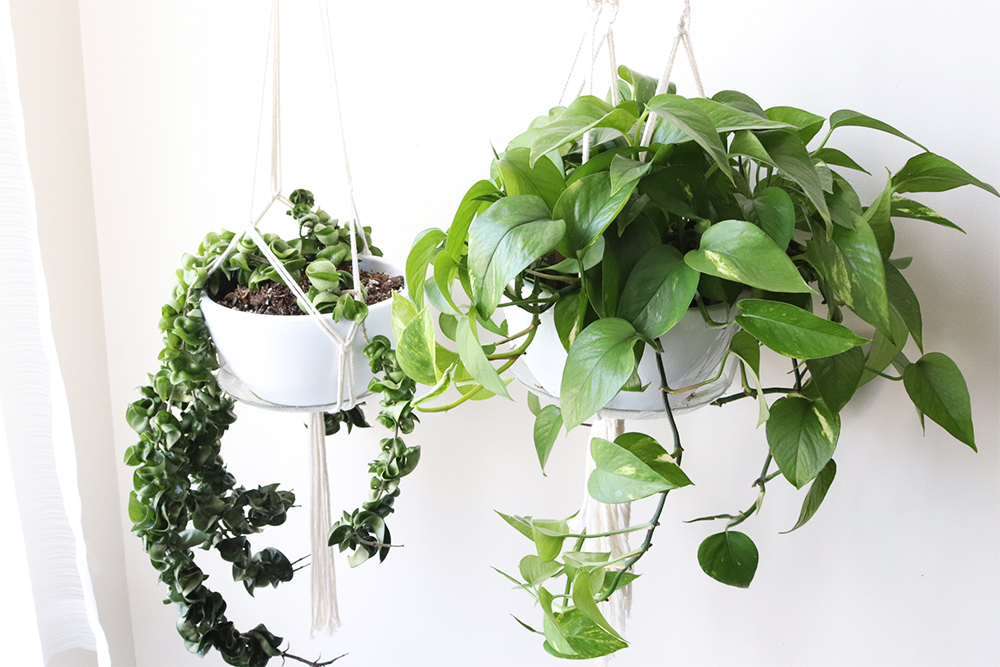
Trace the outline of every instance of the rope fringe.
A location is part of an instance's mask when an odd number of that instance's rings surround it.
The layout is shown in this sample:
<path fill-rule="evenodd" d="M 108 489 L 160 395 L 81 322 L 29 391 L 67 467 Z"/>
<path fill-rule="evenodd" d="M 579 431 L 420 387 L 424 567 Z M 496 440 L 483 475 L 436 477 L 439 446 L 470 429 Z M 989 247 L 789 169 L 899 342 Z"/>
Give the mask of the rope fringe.
<path fill-rule="evenodd" d="M 587 534 L 603 533 L 626 528 L 630 525 L 631 503 L 607 504 L 596 501 L 589 495 L 585 481 L 583 502 L 576 520 L 579 529 L 585 529 Z M 628 585 L 620 589 L 606 602 L 600 604 L 601 609 L 607 619 L 620 633 L 624 633 L 625 627 L 630 614 L 632 598 L 632 586 Z M 612 560 L 630 551 L 628 532 L 610 536 L 597 538 L 591 541 L 594 550 L 598 552 L 610 552 Z M 625 431 L 625 420 L 600 417 L 595 418 L 590 433 L 591 439 L 598 438 L 613 441 Z M 585 479 L 588 480 L 596 465 L 587 447 Z"/>
<path fill-rule="evenodd" d="M 311 575 L 312 627 L 310 638 L 318 630 L 331 634 L 341 626 L 336 594 L 336 575 L 333 549 L 327 546 L 327 531 L 332 522 L 330 503 L 330 494 L 325 442 L 325 430 L 323 412 L 310 414 L 309 431 L 312 475 L 311 488 Z"/>

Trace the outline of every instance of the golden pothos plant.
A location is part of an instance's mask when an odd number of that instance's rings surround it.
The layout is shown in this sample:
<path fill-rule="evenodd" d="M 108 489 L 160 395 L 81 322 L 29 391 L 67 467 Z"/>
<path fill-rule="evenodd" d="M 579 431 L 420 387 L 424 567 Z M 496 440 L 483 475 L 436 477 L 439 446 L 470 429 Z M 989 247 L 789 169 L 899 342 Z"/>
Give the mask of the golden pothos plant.
<path fill-rule="evenodd" d="M 970 448 L 976 448 L 968 390 L 960 370 L 943 352 L 925 350 L 920 303 L 903 274 L 913 259 L 894 255 L 895 225 L 904 220 L 961 228 L 909 195 L 973 185 L 997 196 L 996 190 L 888 124 L 853 110 L 839 110 L 826 118 L 787 105 L 763 109 L 746 94 L 724 90 L 709 98 L 686 98 L 673 92 L 654 96 L 656 80 L 620 66 L 620 104 L 586 95 L 535 119 L 494 158 L 488 178 L 471 185 L 447 230 L 425 229 L 414 242 L 406 266 L 410 299 L 396 296 L 393 311 L 400 366 L 414 380 L 431 388 L 415 402 L 425 412 L 442 412 L 495 394 L 509 399 L 505 372 L 531 348 L 542 314 L 550 311 L 567 356 L 558 405 L 529 404 L 535 414 L 534 443 L 543 468 L 558 434 L 588 420 L 621 391 L 637 390 L 636 363 L 645 347 L 664 354 L 660 339 L 691 309 L 701 310 L 708 327 L 730 324 L 710 321 L 708 304 L 731 305 L 739 328 L 726 355 L 737 359 L 742 389 L 714 402 L 720 405 L 747 398 L 758 400 L 760 425 L 766 423 L 767 447 L 754 499 L 745 510 L 696 519 L 724 522 L 724 529 L 704 540 L 696 555 L 705 573 L 724 584 L 748 587 L 758 566 L 758 551 L 751 538 L 735 529 L 759 509 L 767 485 L 778 477 L 806 492 L 795 530 L 812 518 L 834 480 L 842 411 L 863 384 L 876 380 L 901 382 L 922 420 L 928 417 Z M 609 654 L 628 645 L 597 607 L 636 577 L 631 568 L 648 550 L 668 493 L 692 483 L 681 467 L 683 450 L 667 397 L 671 390 L 659 365 L 664 408 L 675 433 L 670 451 L 646 433 L 627 433 L 612 442 L 595 438 L 590 445 L 597 467 L 588 488 L 592 497 L 607 504 L 660 495 L 651 520 L 625 530 L 645 530 L 645 539 L 635 551 L 615 557 L 586 548 L 597 535 L 572 533 L 566 521 L 500 515 L 535 546 L 510 579 L 540 603 L 541 629 L 521 625 L 544 636 L 544 649 L 558 657 L 581 659 Z M 852 126 L 888 133 L 920 150 L 887 178 L 882 167 L 865 167 L 831 144 L 832 138 Z M 764 387 L 759 379 L 761 353 L 787 356 L 792 370 L 789 386 Z M 881 194 L 864 205 L 851 182 L 876 180 Z M 511 308 L 528 311 L 531 325 L 511 331 L 505 315 Z M 846 310 L 868 325 L 855 331 L 844 320 Z M 435 336 L 434 311 L 443 336 Z"/>

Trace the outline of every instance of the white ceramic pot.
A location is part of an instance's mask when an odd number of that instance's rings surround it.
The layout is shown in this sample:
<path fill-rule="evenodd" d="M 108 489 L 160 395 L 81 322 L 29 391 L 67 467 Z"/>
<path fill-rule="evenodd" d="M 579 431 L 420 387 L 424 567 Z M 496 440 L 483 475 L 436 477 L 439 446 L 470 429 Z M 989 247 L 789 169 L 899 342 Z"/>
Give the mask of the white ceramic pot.
<path fill-rule="evenodd" d="M 291 316 L 264 315 L 239 311 L 222 306 L 206 296 L 201 300 L 201 309 L 218 351 L 233 374 L 255 394 L 268 402 L 285 406 L 326 406 L 337 403 L 337 378 L 341 361 L 338 347 L 330 336 L 309 315 Z M 366 341 L 359 328 L 349 348 L 349 354 L 353 355 L 355 396 L 366 393 L 369 382 L 373 376 L 363 353 Z M 369 339 L 382 334 L 392 340 L 391 303 L 390 299 L 370 306 L 364 327 Z M 393 276 L 404 274 L 401 269 L 380 257 L 363 257 L 359 264 L 362 270 L 383 272 Z M 351 324 L 348 320 L 333 323 L 338 333 L 346 337 Z M 344 408 L 352 407 L 345 396 Z"/>
<path fill-rule="evenodd" d="M 698 308 L 689 309 L 677 324 L 659 339 L 664 349 L 662 357 L 668 385 L 674 390 L 704 383 L 718 374 L 730 342 L 739 328 L 735 323 L 722 327 L 707 327 Z M 541 315 L 539 330 L 522 360 L 511 369 L 516 378 L 534 392 L 558 398 L 567 356 L 555 328 L 553 311 L 550 309 Z M 660 389 L 660 379 L 653 351 L 647 345 L 638 367 L 641 383 L 650 385 L 642 392 L 620 392 L 604 409 L 622 413 L 622 417 L 641 418 L 649 413 L 664 412 Z M 723 394 L 732 382 L 735 364 L 731 359 L 718 380 L 683 393 L 670 395 L 670 405 L 674 412 L 689 411 L 714 400 Z M 505 311 L 510 331 L 520 331 L 530 325 L 531 314 L 512 306 Z M 732 320 L 732 309 L 722 303 L 707 308 L 714 322 L 728 322 Z"/>

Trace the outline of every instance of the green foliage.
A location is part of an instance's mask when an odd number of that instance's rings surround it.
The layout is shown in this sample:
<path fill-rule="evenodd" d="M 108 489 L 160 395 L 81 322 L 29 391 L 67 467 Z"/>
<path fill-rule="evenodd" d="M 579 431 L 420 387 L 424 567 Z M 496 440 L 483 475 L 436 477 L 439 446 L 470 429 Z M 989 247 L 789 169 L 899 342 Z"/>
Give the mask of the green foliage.
<path fill-rule="evenodd" d="M 428 282 L 410 307 L 400 309 L 404 337 L 412 331 L 413 345 L 400 345 L 401 367 L 432 390 L 419 400 L 419 410 L 447 412 L 467 400 L 505 393 L 503 374 L 529 348 L 544 315 L 568 352 L 557 406 L 533 402 L 535 450 L 543 470 L 562 426 L 570 430 L 595 415 L 620 392 L 641 388 L 636 366 L 644 350 L 667 354 L 660 340 L 689 310 L 723 302 L 739 308 L 737 332 L 726 355 L 739 365 L 742 390 L 716 401 L 717 405 L 752 397 L 759 405 L 757 426 L 768 424 L 765 469 L 752 481 L 758 496 L 747 510 L 700 519 L 727 521 L 726 531 L 706 538 L 697 556 L 706 573 L 725 584 L 748 587 L 757 568 L 758 552 L 749 537 L 731 529 L 760 511 L 767 483 L 780 474 L 798 489 L 810 484 L 794 531 L 813 516 L 833 482 L 841 415 L 860 387 L 895 365 L 916 408 L 961 441 L 975 448 L 968 391 L 960 372 L 946 356 L 931 351 L 912 365 L 902 351 L 911 336 L 923 355 L 922 309 L 903 273 L 909 259 L 893 258 L 896 220 L 906 218 L 958 229 L 956 224 L 902 193 L 936 192 L 970 184 L 996 196 L 996 190 L 883 121 L 846 109 L 826 118 L 788 105 L 764 109 L 746 94 L 726 90 L 709 99 L 687 99 L 674 92 L 654 96 L 656 80 L 623 66 L 618 71 L 619 105 L 587 95 L 536 119 L 494 159 L 489 179 L 476 182 L 462 198 L 450 229 L 425 231 L 415 243 L 406 267 L 411 285 Z M 517 584 L 541 603 L 546 650 L 557 657 L 583 659 L 617 651 L 625 645 L 596 612 L 596 605 L 628 582 L 628 569 L 648 550 L 666 493 L 692 484 L 681 469 L 680 437 L 670 453 L 642 433 L 591 442 L 597 466 L 587 485 L 592 498 L 612 504 L 659 494 L 661 503 L 647 529 L 643 547 L 617 560 L 584 550 L 591 535 L 571 535 L 564 522 L 503 515 L 507 522 L 533 542 L 536 553 L 523 562 Z M 828 143 L 832 136 L 860 130 L 881 132 L 922 149 L 888 179 Z M 761 352 L 793 358 L 788 386 L 765 387 L 761 379 Z M 429 318 L 416 325 L 424 297 L 441 312 L 444 339 L 435 342 Z M 842 169 L 856 181 L 868 177 L 880 193 L 864 204 Z M 508 331 L 505 316 L 515 308 L 529 313 L 532 323 L 522 331 Z M 860 319 L 876 329 L 861 336 L 848 325 Z M 562 595 L 544 582 L 566 577 Z M 584 136 L 589 134 L 589 159 L 584 161 Z M 454 383 L 459 397 L 442 398 Z M 661 374 L 660 391 L 671 391 Z"/>
<path fill-rule="evenodd" d="M 226 618 L 226 600 L 203 584 L 208 577 L 195 562 L 194 548 L 213 551 L 232 566 L 233 577 L 252 596 L 257 589 L 290 581 L 298 568 L 280 550 L 270 547 L 254 552 L 248 537 L 285 522 L 287 512 L 295 503 L 295 494 L 274 484 L 249 489 L 239 486 L 222 459 L 222 437 L 235 419 L 232 400 L 220 389 L 214 373 L 219 368 L 216 350 L 200 309 L 200 298 L 237 285 L 254 289 L 264 281 L 279 279 L 251 239 L 245 237 L 211 277 L 207 269 L 225 253 L 234 236 L 233 232 L 208 233 L 195 255 L 185 254 L 171 298 L 163 308 L 159 326 L 164 335 L 159 368 L 138 391 L 142 397 L 127 407 L 125 419 L 140 439 L 126 451 L 125 463 L 135 469 L 127 512 L 134 529 L 168 593 L 165 603 L 177 604 L 177 629 L 189 651 L 202 655 L 215 648 L 230 665 L 264 666 L 273 657 L 296 657 L 279 648 L 283 641 L 261 625 L 242 633 Z M 290 197 L 293 207 L 289 212 L 299 223 L 300 237 L 287 243 L 275 235 L 264 234 L 264 241 L 294 277 L 304 273 L 311 285 L 308 295 L 318 309 L 335 317 L 363 320 L 368 309 L 348 292 L 353 287 L 351 274 L 335 267 L 350 256 L 349 231 L 315 206 L 311 192 L 297 189 Z M 398 433 L 410 433 L 416 420 L 409 403 L 415 383 L 399 369 L 388 341 L 379 337 L 365 349 L 377 378 L 371 384 L 385 395 L 379 422 L 397 432 L 391 447 L 370 465 L 379 483 L 372 483 L 372 499 L 344 542 L 368 555 L 372 516 L 384 520 L 398 494 L 398 478 L 410 473 L 419 458 L 419 448 L 403 446 Z M 328 436 L 342 428 L 369 427 L 359 405 L 323 418 Z M 389 539 L 383 521 L 379 538 Z"/>

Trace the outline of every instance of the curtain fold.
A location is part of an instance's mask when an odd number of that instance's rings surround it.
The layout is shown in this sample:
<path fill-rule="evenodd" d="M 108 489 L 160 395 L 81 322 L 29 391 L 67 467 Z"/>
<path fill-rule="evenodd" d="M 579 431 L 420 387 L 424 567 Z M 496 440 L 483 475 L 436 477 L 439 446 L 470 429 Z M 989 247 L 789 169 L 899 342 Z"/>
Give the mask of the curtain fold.
<path fill-rule="evenodd" d="M 0 0 L 0 211 L 0 359 L 0 418 L 5 437 L 0 439 L 1 455 L 8 456 L 22 534 L 14 537 L 15 543 L 23 540 L 41 650 L 45 663 L 61 652 L 74 649 L 95 651 L 100 667 L 111 666 L 107 643 L 99 623 L 88 570 L 80 516 L 80 501 L 76 478 L 76 461 L 64 389 L 55 352 L 46 288 L 41 264 L 34 199 L 26 153 L 22 112 L 18 93 L 9 0 Z M 17 606 L 5 601 L 5 613 L 17 612 Z M 6 570 L 5 576 L 19 576 Z"/>

